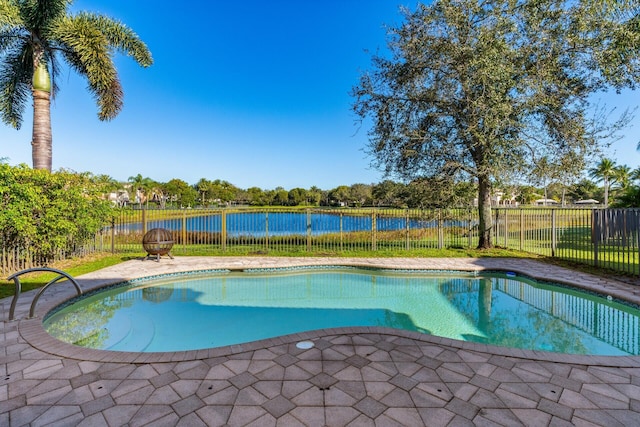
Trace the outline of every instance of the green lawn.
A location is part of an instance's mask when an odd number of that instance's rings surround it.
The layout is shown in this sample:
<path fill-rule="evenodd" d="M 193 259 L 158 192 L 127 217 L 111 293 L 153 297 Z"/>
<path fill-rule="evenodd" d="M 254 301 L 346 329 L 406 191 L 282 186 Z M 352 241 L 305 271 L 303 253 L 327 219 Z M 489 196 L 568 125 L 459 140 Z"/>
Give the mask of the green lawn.
<path fill-rule="evenodd" d="M 100 254 L 94 254 L 81 259 L 79 258 L 54 263 L 49 266 L 66 272 L 75 277 L 129 260 L 136 258 L 136 256 L 119 254 L 115 255 L 102 253 Z M 22 292 L 41 287 L 51 280 L 58 276 L 53 273 L 47 273 L 37 272 L 20 276 L 20 281 L 22 285 Z M 5 278 L 0 281 L 0 298 L 3 298 L 14 295 L 15 285 L 13 280 L 10 281 Z"/>

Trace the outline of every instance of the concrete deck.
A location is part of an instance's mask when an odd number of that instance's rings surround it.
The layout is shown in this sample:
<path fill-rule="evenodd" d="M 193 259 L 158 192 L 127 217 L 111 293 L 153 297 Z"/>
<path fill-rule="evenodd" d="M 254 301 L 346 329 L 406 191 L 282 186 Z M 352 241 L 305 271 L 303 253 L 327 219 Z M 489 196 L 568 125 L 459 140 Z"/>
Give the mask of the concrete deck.
<path fill-rule="evenodd" d="M 38 304 L 35 319 L 26 319 L 35 291 L 21 295 L 15 321 L 8 321 L 10 299 L 0 300 L 0 426 L 122 426 L 173 425 L 196 426 L 339 426 L 344 425 L 419 426 L 520 426 L 640 426 L 640 356 L 607 357 L 566 355 L 495 347 L 382 328 L 344 328 L 309 332 L 223 348 L 167 353 L 121 353 L 86 349 L 59 342 L 44 332 L 40 320 L 49 310 L 75 294 L 72 286 L 66 282 L 47 290 Z M 640 287 L 529 260 L 513 259 L 400 259 L 181 257 L 156 262 L 135 260 L 76 278 L 84 290 L 143 276 L 202 269 L 236 269 L 331 264 L 394 268 L 450 270 L 509 270 L 537 278 L 576 285 L 640 304 Z M 296 347 L 296 342 L 310 339 L 316 346 L 305 351 Z"/>

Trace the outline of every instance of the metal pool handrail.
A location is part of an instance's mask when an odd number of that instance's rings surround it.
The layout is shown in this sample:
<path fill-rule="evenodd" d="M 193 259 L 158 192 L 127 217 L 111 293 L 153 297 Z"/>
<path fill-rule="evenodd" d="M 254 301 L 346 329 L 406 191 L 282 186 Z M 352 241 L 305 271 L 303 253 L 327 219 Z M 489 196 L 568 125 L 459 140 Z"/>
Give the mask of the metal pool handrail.
<path fill-rule="evenodd" d="M 17 302 L 21 292 L 21 283 L 18 276 L 32 272 L 40 271 L 57 273 L 58 276 L 43 286 L 38 292 L 34 298 L 31 305 L 28 319 L 33 318 L 36 305 L 40 297 L 48 287 L 64 278 L 68 279 L 73 284 L 77 291 L 78 295 L 82 295 L 82 291 L 78 283 L 72 276 L 65 272 L 57 269 L 46 267 L 36 267 L 22 270 L 9 276 L 6 280 L 13 280 L 15 284 L 15 293 L 10 306 L 9 317 L 9 321 L 14 320 L 14 314 Z"/>

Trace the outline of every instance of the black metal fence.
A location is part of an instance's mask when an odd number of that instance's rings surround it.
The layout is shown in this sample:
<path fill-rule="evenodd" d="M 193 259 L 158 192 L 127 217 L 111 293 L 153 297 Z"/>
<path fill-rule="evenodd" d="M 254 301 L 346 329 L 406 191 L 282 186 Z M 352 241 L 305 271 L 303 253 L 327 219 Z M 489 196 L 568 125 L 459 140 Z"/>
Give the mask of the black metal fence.
<path fill-rule="evenodd" d="M 124 210 L 114 224 L 103 232 L 101 239 L 104 246 L 110 245 L 113 251 L 125 252 L 139 251 L 143 235 L 150 229 L 161 228 L 171 230 L 175 243 L 172 253 L 179 254 L 234 252 L 251 250 L 269 252 L 315 252 L 338 253 L 364 251 L 412 251 L 421 249 L 471 246 L 477 238 L 477 217 L 475 211 L 468 209 L 434 210 L 330 209 L 286 210 L 281 209 L 183 209 L 179 210 Z"/>
<path fill-rule="evenodd" d="M 591 209 L 559 208 L 531 209 L 495 209 L 495 244 L 505 247 L 608 269 L 625 274 L 640 275 L 639 245 L 640 209 Z"/>
<path fill-rule="evenodd" d="M 81 249 L 82 253 L 101 251 L 120 253 L 144 253 L 141 242 L 144 234 L 153 227 L 171 230 L 174 242 L 173 255 L 208 255 L 260 253 L 268 254 L 287 253 L 292 254 L 343 255 L 373 252 L 378 256 L 397 255 L 421 255 L 431 249 L 476 247 L 478 240 L 478 218 L 476 209 L 403 210 L 399 209 L 225 209 L 119 209 L 114 221 Z M 639 247 L 640 209 L 522 208 L 494 208 L 493 213 L 493 241 L 496 246 L 597 266 L 632 275 L 640 275 Z M 3 247 L 0 263 L 4 274 L 36 265 L 33 260 L 28 261 L 28 251 Z"/>

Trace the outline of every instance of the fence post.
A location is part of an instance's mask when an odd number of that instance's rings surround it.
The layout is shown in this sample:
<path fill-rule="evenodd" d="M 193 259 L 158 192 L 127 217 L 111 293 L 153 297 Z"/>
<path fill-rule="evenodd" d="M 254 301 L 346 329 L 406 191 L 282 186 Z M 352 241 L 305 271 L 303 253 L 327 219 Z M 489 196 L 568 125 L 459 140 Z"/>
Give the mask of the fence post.
<path fill-rule="evenodd" d="M 594 247 L 593 255 L 594 257 L 594 266 L 598 268 L 599 260 L 599 241 L 600 237 L 599 228 L 600 223 L 597 223 L 597 219 L 596 210 L 592 208 L 591 220 L 592 240 Z"/>
<path fill-rule="evenodd" d="M 468 236 L 468 247 L 471 248 L 473 244 L 473 240 L 472 238 L 474 226 L 473 228 L 473 210 L 469 208 L 469 217 Z"/>
<path fill-rule="evenodd" d="M 112 218 L 111 227 L 111 253 L 114 254 L 115 254 L 115 218 Z"/>
<path fill-rule="evenodd" d="M 339 217 L 340 238 L 340 251 L 342 252 L 344 249 L 343 226 L 343 214 L 344 213 L 340 212 Z"/>
<path fill-rule="evenodd" d="M 187 241 L 187 237 L 186 214 L 186 210 L 183 210 L 182 224 L 182 228 L 181 232 L 182 236 L 182 240 L 184 249 L 186 249 Z"/>
<path fill-rule="evenodd" d="M 375 251 L 377 250 L 376 232 L 377 228 L 377 224 L 376 219 L 377 221 L 377 216 L 376 212 L 372 212 L 372 230 L 371 228 L 372 236 L 372 250 Z"/>
<path fill-rule="evenodd" d="M 492 229 L 493 233 L 493 238 L 492 242 L 498 243 L 499 237 L 499 225 L 500 213 L 498 208 L 492 209 L 495 213 L 495 218 L 493 221 Z"/>
<path fill-rule="evenodd" d="M 504 213 L 504 247 L 508 249 L 508 237 L 509 231 L 508 227 L 509 219 L 508 215 L 509 211 L 506 207 Z"/>
<path fill-rule="evenodd" d="M 522 251 L 524 246 L 524 211 L 521 207 L 520 210 L 520 227 L 519 225 L 520 231 L 520 239 L 519 250 Z"/>
<path fill-rule="evenodd" d="M 444 245 L 444 237 L 442 224 L 441 211 L 442 210 L 438 209 L 437 225 L 438 239 L 438 249 L 443 249 Z"/>
<path fill-rule="evenodd" d="M 221 210 L 221 249 L 226 252 L 227 236 L 227 230 L 226 223 L 227 219 L 226 216 L 226 212 L 223 208 L 223 210 Z"/>
<path fill-rule="evenodd" d="M 147 229 L 146 210 L 144 206 L 142 208 L 142 219 L 143 235 L 146 234 L 147 230 Z"/>
<path fill-rule="evenodd" d="M 265 212 L 265 248 L 268 252 L 269 246 L 269 221 L 268 212 Z"/>
<path fill-rule="evenodd" d="M 639 264 L 640 264 L 640 230 L 635 230 L 635 236 L 634 243 L 632 244 L 636 245 L 637 252 Z M 638 211 L 634 209 L 634 216 L 633 220 L 636 225 L 639 221 L 639 218 Z M 640 274 L 640 272 L 637 267 L 633 266 L 633 274 L 638 275 Z"/>
<path fill-rule="evenodd" d="M 410 249 L 410 221 L 409 212 L 407 208 L 405 211 L 405 218 L 406 238 L 406 250 L 409 251 Z"/>
<path fill-rule="evenodd" d="M 556 252 L 557 241 L 556 236 L 556 210 L 552 208 L 551 213 L 551 256 L 555 258 Z"/>
<path fill-rule="evenodd" d="M 311 223 L 312 225 L 311 218 L 311 213 L 310 209 L 307 209 L 307 225 L 306 223 L 307 231 L 307 251 L 311 251 L 312 239 L 312 234 Z"/>

